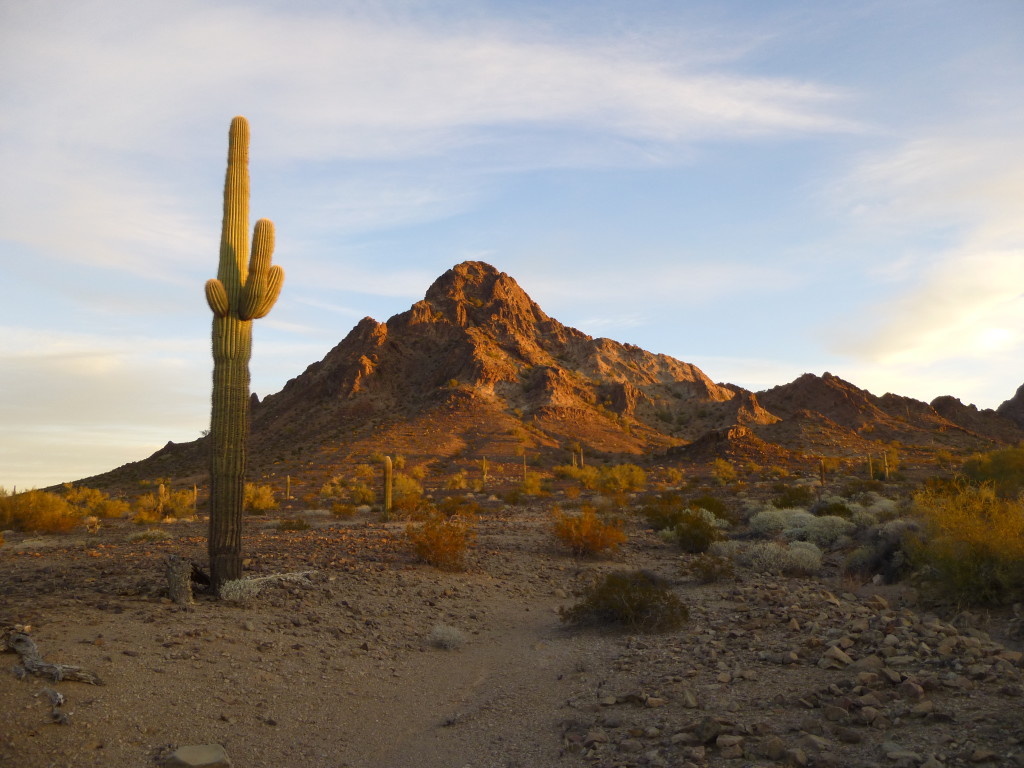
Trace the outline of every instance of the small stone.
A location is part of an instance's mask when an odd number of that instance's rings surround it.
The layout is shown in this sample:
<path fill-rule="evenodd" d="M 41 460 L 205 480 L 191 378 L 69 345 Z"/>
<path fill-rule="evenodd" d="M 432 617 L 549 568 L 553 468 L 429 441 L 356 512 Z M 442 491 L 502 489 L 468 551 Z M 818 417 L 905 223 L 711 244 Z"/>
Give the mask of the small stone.
<path fill-rule="evenodd" d="M 835 727 L 832 732 L 835 737 L 840 741 L 847 744 L 857 744 L 861 743 L 862 739 L 861 735 L 855 730 L 845 727 Z"/>
<path fill-rule="evenodd" d="M 841 649 L 837 646 L 830 646 L 824 653 L 817 663 L 820 668 L 843 668 L 852 664 L 854 660 Z"/>
<path fill-rule="evenodd" d="M 921 700 L 924 696 L 924 688 L 920 685 L 910 680 L 907 680 L 899 685 L 899 693 L 903 698 L 915 701 Z"/>
<path fill-rule="evenodd" d="M 728 734 L 720 734 L 716 740 L 716 746 L 721 749 L 734 746 L 741 745 L 745 739 L 741 736 Z"/>
<path fill-rule="evenodd" d="M 923 700 L 914 705 L 911 709 L 911 715 L 918 717 L 924 717 L 934 712 L 935 706 L 933 702 L 929 700 Z"/>
<path fill-rule="evenodd" d="M 761 754 L 769 760 L 778 761 L 784 756 L 786 749 L 785 744 L 781 738 L 777 736 L 770 736 L 761 746 Z"/>
<path fill-rule="evenodd" d="M 230 759 L 223 747 L 218 744 L 180 746 L 164 763 L 165 768 L 229 768 L 232 764 Z"/>
<path fill-rule="evenodd" d="M 593 729 L 587 733 L 584 739 L 584 746 L 591 746 L 595 744 L 603 744 L 609 742 L 609 738 L 606 732 L 600 729 Z"/>
<path fill-rule="evenodd" d="M 839 706 L 829 704 L 824 706 L 822 712 L 825 719 L 831 722 L 838 722 L 844 720 L 848 714 L 847 710 Z"/>
<path fill-rule="evenodd" d="M 786 764 L 798 768 L 802 768 L 809 765 L 809 761 L 805 752 L 801 749 L 797 748 L 793 748 L 786 751 L 784 756 L 786 761 Z"/>
<path fill-rule="evenodd" d="M 644 706 L 650 708 L 659 708 L 664 706 L 668 703 L 668 699 L 663 697 L 647 697 L 644 702 Z"/>
<path fill-rule="evenodd" d="M 680 696 L 680 700 L 683 707 L 689 709 L 696 709 L 699 705 L 697 697 L 694 691 L 689 688 L 684 688 Z"/>
<path fill-rule="evenodd" d="M 978 763 L 996 760 L 998 758 L 998 754 L 994 750 L 983 748 L 978 748 L 970 755 L 969 760 L 973 763 Z"/>
<path fill-rule="evenodd" d="M 697 726 L 694 732 L 701 743 L 709 743 L 715 740 L 723 731 L 722 725 L 716 720 L 710 717 L 705 717 Z"/>

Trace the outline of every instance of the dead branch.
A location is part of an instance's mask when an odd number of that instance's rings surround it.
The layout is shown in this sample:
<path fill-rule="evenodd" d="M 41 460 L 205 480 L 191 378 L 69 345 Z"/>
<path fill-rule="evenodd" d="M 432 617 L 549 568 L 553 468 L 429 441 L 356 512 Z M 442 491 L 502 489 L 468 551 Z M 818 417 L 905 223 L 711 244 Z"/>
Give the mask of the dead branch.
<path fill-rule="evenodd" d="M 19 655 L 21 664 L 13 669 L 15 673 L 20 679 L 29 674 L 50 678 L 55 681 L 67 680 L 97 685 L 103 685 L 102 679 L 92 673 L 75 666 L 48 663 L 43 660 L 35 643 L 29 635 L 17 630 L 5 630 L 0 637 L 0 648 L 15 652 Z"/>

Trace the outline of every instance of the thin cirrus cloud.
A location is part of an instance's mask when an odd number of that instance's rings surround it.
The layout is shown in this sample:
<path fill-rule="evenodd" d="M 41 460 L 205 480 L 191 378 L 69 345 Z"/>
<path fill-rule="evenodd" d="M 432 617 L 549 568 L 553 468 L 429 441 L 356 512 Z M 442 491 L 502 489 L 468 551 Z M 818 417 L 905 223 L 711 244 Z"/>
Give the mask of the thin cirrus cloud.
<path fill-rule="evenodd" d="M 865 159 L 836 189 L 838 198 L 848 205 L 852 221 L 884 238 L 906 228 L 933 230 L 938 241 L 901 255 L 895 263 L 875 262 L 871 268 L 882 297 L 858 308 L 859 323 L 845 317 L 832 334 L 837 352 L 894 363 L 940 357 L 983 358 L 1021 344 L 1018 328 L 1024 324 L 1024 303 L 1020 286 L 1024 285 L 1024 220 L 1020 219 L 1017 201 L 1024 197 L 1024 143 L 1018 138 L 981 140 L 971 136 L 958 137 L 914 139 L 893 151 Z"/>
<path fill-rule="evenodd" d="M 222 153 L 219 141 L 191 139 L 196 131 L 220 137 L 224 112 L 246 105 L 262 124 L 259 140 L 265 163 L 277 166 L 448 157 L 446 172 L 460 175 L 459 184 L 440 184 L 436 171 L 389 186 L 327 182 L 289 189 L 286 176 L 279 194 L 342 231 L 440 217 L 468 208 L 478 197 L 471 179 L 490 173 L 544 166 L 664 162 L 670 155 L 637 144 L 679 148 L 697 138 L 853 130 L 855 124 L 832 113 L 840 93 L 811 82 L 685 70 L 617 42 L 539 43 L 520 40 L 497 27 L 479 33 L 439 31 L 343 17 L 319 17 L 185 2 L 158 24 L 138 7 L 83 3 L 74 13 L 46 18 L 25 8 L 8 13 L 24 25 L 2 58 L 11 95 L 3 101 L 6 158 L 17 170 L 18 186 L 0 185 L 0 223 L 6 237 L 66 259 L 145 272 L 136 255 L 147 244 L 175 255 L 163 262 L 191 268 L 207 229 L 196 221 L 197 200 L 184 190 L 195 185 L 195 164 Z M 84 230 L 90 233 L 89 244 L 74 240 Z M 105 32 L 103 46 L 94 37 Z"/>

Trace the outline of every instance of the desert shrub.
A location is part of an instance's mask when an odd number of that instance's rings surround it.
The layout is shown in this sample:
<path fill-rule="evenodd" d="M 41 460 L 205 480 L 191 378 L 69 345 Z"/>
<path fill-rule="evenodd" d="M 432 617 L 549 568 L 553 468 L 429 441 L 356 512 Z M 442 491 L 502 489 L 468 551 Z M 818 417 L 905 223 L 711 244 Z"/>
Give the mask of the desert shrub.
<path fill-rule="evenodd" d="M 676 493 L 661 493 L 663 494 L 650 495 L 644 498 L 639 510 L 649 526 L 656 531 L 674 528 L 686 510 L 686 506 L 681 496 Z"/>
<path fill-rule="evenodd" d="M 129 536 L 129 542 L 152 541 L 164 541 L 172 538 L 171 534 L 159 528 L 147 528 L 134 533 Z"/>
<path fill-rule="evenodd" d="M 280 531 L 302 531 L 307 530 L 311 527 L 308 522 L 300 518 L 283 518 L 276 524 L 276 529 Z"/>
<path fill-rule="evenodd" d="M 771 500 L 771 505 L 781 509 L 803 507 L 809 507 L 815 502 L 815 494 L 809 487 L 800 485 L 789 485 L 780 483 L 773 486 L 775 495 Z"/>
<path fill-rule="evenodd" d="M 330 511 L 333 517 L 341 519 L 346 519 L 354 517 L 358 511 L 356 505 L 340 502 L 336 502 L 331 505 Z"/>
<path fill-rule="evenodd" d="M 715 523 L 716 519 L 713 514 L 704 510 L 697 510 L 684 512 L 674 527 L 661 532 L 664 538 L 678 545 L 684 552 L 695 554 L 706 552 L 713 542 L 725 538 Z"/>
<path fill-rule="evenodd" d="M 670 487 L 679 487 L 685 483 L 685 476 L 682 470 L 676 467 L 670 467 L 665 470 L 663 482 Z"/>
<path fill-rule="evenodd" d="M 712 465 L 712 475 L 716 482 L 721 485 L 725 485 L 734 482 L 738 479 L 738 475 L 737 471 L 732 463 L 722 458 L 716 458 Z"/>
<path fill-rule="evenodd" d="M 475 538 L 475 523 L 471 517 L 460 515 L 448 517 L 436 511 L 421 523 L 409 523 L 406 528 L 406 535 L 417 560 L 427 563 L 443 570 L 463 570 L 466 550 Z"/>
<path fill-rule="evenodd" d="M 562 465 L 554 467 L 554 472 L 557 477 L 574 480 L 587 490 L 596 490 L 598 486 L 600 473 L 597 468 L 592 466 L 580 467 L 568 465 Z"/>
<path fill-rule="evenodd" d="M 81 522 L 81 515 L 63 496 L 53 493 L 36 490 L 31 490 L 26 492 L 0 497 L 0 528 L 9 528 L 17 530 L 45 533 L 60 533 L 69 531 Z"/>
<path fill-rule="evenodd" d="M 842 517 L 846 519 L 852 518 L 854 510 L 845 502 L 840 499 L 831 498 L 823 499 L 811 507 L 811 513 L 815 515 L 822 516 L 830 515 L 834 517 Z"/>
<path fill-rule="evenodd" d="M 250 483 L 252 482 L 246 482 L 244 488 L 244 497 L 243 506 L 246 511 L 252 514 L 260 515 L 272 510 L 277 509 L 279 505 L 274 495 L 273 490 L 270 485 Z"/>
<path fill-rule="evenodd" d="M 535 473 L 529 473 L 524 478 L 520 486 L 522 494 L 529 496 L 535 496 L 542 494 L 542 484 L 541 477 Z"/>
<path fill-rule="evenodd" d="M 828 548 L 833 546 L 841 539 L 852 534 L 856 528 L 855 523 L 836 516 L 813 516 L 808 513 L 804 515 L 794 515 L 790 521 L 790 526 L 783 532 L 786 538 L 793 541 L 805 541 L 810 542 L 821 548 Z"/>
<path fill-rule="evenodd" d="M 817 572 L 821 565 L 821 552 L 810 542 L 794 542 L 788 545 L 784 545 L 773 542 L 758 542 L 750 546 L 741 556 L 743 561 L 756 571 L 764 573 L 795 575 L 810 575 Z"/>
<path fill-rule="evenodd" d="M 474 500 L 463 496 L 453 496 L 443 499 L 438 505 L 438 510 L 447 517 L 456 515 L 471 516 L 475 516 L 479 514 L 481 510 L 480 504 Z"/>
<path fill-rule="evenodd" d="M 856 500 L 860 496 L 866 493 L 880 493 L 885 485 L 881 481 L 874 479 L 849 478 L 845 483 L 841 491 L 842 496 Z"/>
<path fill-rule="evenodd" d="M 603 467 L 599 468 L 599 477 L 598 486 L 602 493 L 611 494 L 623 493 L 642 490 L 646 484 L 646 474 L 638 465 L 628 463 L 624 464 Z"/>
<path fill-rule="evenodd" d="M 450 490 L 462 490 L 466 489 L 468 484 L 467 475 L 465 471 L 460 470 L 447 479 L 445 483 L 445 487 Z"/>
<path fill-rule="evenodd" d="M 427 640 L 433 647 L 445 650 L 454 650 L 460 648 L 465 644 L 466 640 L 465 634 L 456 628 L 447 625 L 439 624 L 433 627 Z"/>
<path fill-rule="evenodd" d="M 704 509 L 711 513 L 717 518 L 728 522 L 731 524 L 737 524 L 739 520 L 738 516 L 731 512 L 723 500 L 708 494 L 702 494 L 690 499 L 687 505 L 690 509 Z"/>
<path fill-rule="evenodd" d="M 662 580 L 644 571 L 616 572 L 607 574 L 586 590 L 579 603 L 560 612 L 563 621 L 577 625 L 618 625 L 635 632 L 652 632 L 667 631 L 677 628 L 688 619 L 689 611 L 675 594 L 671 592 Z"/>
<path fill-rule="evenodd" d="M 786 510 L 774 508 L 766 508 L 753 515 L 749 522 L 750 530 L 754 535 L 765 538 L 773 538 L 779 535 L 788 527 L 789 521 L 794 510 Z"/>
<path fill-rule="evenodd" d="M 135 512 L 133 521 L 139 523 L 155 523 L 170 519 L 178 519 L 193 518 L 195 510 L 195 495 L 193 491 L 186 490 L 174 491 L 167 491 L 165 484 L 160 484 L 157 492 L 143 494 L 136 498 L 132 507 Z"/>
<path fill-rule="evenodd" d="M 107 494 L 97 489 L 73 486 L 72 484 L 64 484 L 63 496 L 74 509 L 82 516 L 93 516 L 101 518 L 113 518 L 126 516 L 130 510 L 130 505 L 125 501 L 112 498 Z"/>
<path fill-rule="evenodd" d="M 895 583 L 908 575 L 912 566 L 907 551 L 908 542 L 919 534 L 921 527 L 917 520 L 907 519 L 897 519 L 873 527 L 861 535 L 862 544 L 851 552 L 844 564 L 845 573 L 865 578 L 880 575 L 886 583 Z"/>
<path fill-rule="evenodd" d="M 1015 447 L 974 455 L 965 461 L 962 469 L 964 476 L 976 485 L 990 482 L 998 495 L 1005 497 L 1016 497 L 1024 488 L 1024 447 Z"/>
<path fill-rule="evenodd" d="M 822 552 L 812 541 L 796 541 L 790 543 L 784 555 L 783 572 L 790 575 L 813 575 L 820 570 L 822 563 Z"/>
<path fill-rule="evenodd" d="M 590 505 L 583 505 L 577 514 L 565 513 L 555 509 L 553 531 L 558 541 L 575 555 L 592 555 L 615 549 L 627 540 L 621 520 L 604 521 L 598 516 L 595 508 Z"/>
<path fill-rule="evenodd" d="M 927 569 L 927 581 L 942 596 L 963 604 L 1000 604 L 1022 599 L 1024 595 L 1024 500 L 999 498 L 994 486 L 985 484 L 979 487 L 965 486 L 952 493 L 942 493 L 927 489 L 914 494 L 913 508 L 924 526 L 924 534 L 907 540 L 908 550 L 915 565 Z"/>
<path fill-rule="evenodd" d="M 714 583 L 723 580 L 735 578 L 735 567 L 732 559 L 728 557 L 712 555 L 708 553 L 701 553 L 692 558 L 684 559 L 682 568 L 683 572 L 691 576 L 698 582 L 702 584 Z"/>
<path fill-rule="evenodd" d="M 413 512 L 424 503 L 423 488 L 417 480 L 409 475 L 402 473 L 395 473 L 393 480 L 392 501 L 393 509 L 404 512 Z"/>
<path fill-rule="evenodd" d="M 513 488 L 502 495 L 502 500 L 507 504 L 515 506 L 524 503 L 524 496 L 520 488 Z"/>

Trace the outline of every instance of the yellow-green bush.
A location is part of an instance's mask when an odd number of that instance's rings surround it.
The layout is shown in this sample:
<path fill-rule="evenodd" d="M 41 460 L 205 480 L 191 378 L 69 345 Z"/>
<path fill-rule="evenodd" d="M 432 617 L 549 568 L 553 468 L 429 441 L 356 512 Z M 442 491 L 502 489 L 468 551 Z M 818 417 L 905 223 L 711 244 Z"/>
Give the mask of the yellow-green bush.
<path fill-rule="evenodd" d="M 136 498 L 133 507 L 135 514 L 132 519 L 138 523 L 157 523 L 169 518 L 183 519 L 193 517 L 195 513 L 195 494 L 193 490 L 166 491 L 166 486 L 161 484 L 156 493 L 147 493 Z"/>
<path fill-rule="evenodd" d="M 599 488 L 603 493 L 612 494 L 643 490 L 646 484 L 646 474 L 638 465 L 628 463 L 599 468 Z"/>
<path fill-rule="evenodd" d="M 103 518 L 113 518 L 126 516 L 130 510 L 130 505 L 125 501 L 112 498 L 107 494 L 97 489 L 75 486 L 68 483 L 63 485 L 63 494 L 68 503 L 83 516 L 93 516 Z"/>
<path fill-rule="evenodd" d="M 466 550 L 475 539 L 475 522 L 471 516 L 457 514 L 449 517 L 440 512 L 434 511 L 421 523 L 409 523 L 406 528 L 406 535 L 416 559 L 444 570 L 461 570 L 464 566 Z"/>
<path fill-rule="evenodd" d="M 246 482 L 244 488 L 244 498 L 243 505 L 246 512 L 259 515 L 278 508 L 279 505 L 275 497 L 273 490 L 270 485 L 252 483 Z"/>
<path fill-rule="evenodd" d="M 604 521 L 598 516 L 594 506 L 583 505 L 578 514 L 568 514 L 556 509 L 554 513 L 554 533 L 559 542 L 575 555 L 591 555 L 616 549 L 628 539 L 621 520 Z"/>
<path fill-rule="evenodd" d="M 424 503 L 422 485 L 413 477 L 403 473 L 395 473 L 393 480 L 393 509 L 408 513 L 414 511 Z"/>
<path fill-rule="evenodd" d="M 82 515 L 63 496 L 45 491 L 33 490 L 17 494 L 0 497 L 0 528 L 8 528 L 25 531 L 45 533 L 58 533 L 70 531 L 82 521 Z"/>
<path fill-rule="evenodd" d="M 907 542 L 907 548 L 916 567 L 924 569 L 925 577 L 941 596 L 963 604 L 999 604 L 1024 599 L 1024 500 L 1000 498 L 991 484 L 978 487 L 966 486 L 949 491 L 926 489 L 914 494 L 913 511 L 922 519 L 924 531 Z"/>
<path fill-rule="evenodd" d="M 999 495 L 1006 497 L 1016 497 L 1024 488 L 1024 447 L 1016 447 L 972 456 L 963 463 L 963 474 L 974 484 L 991 483 Z"/>

